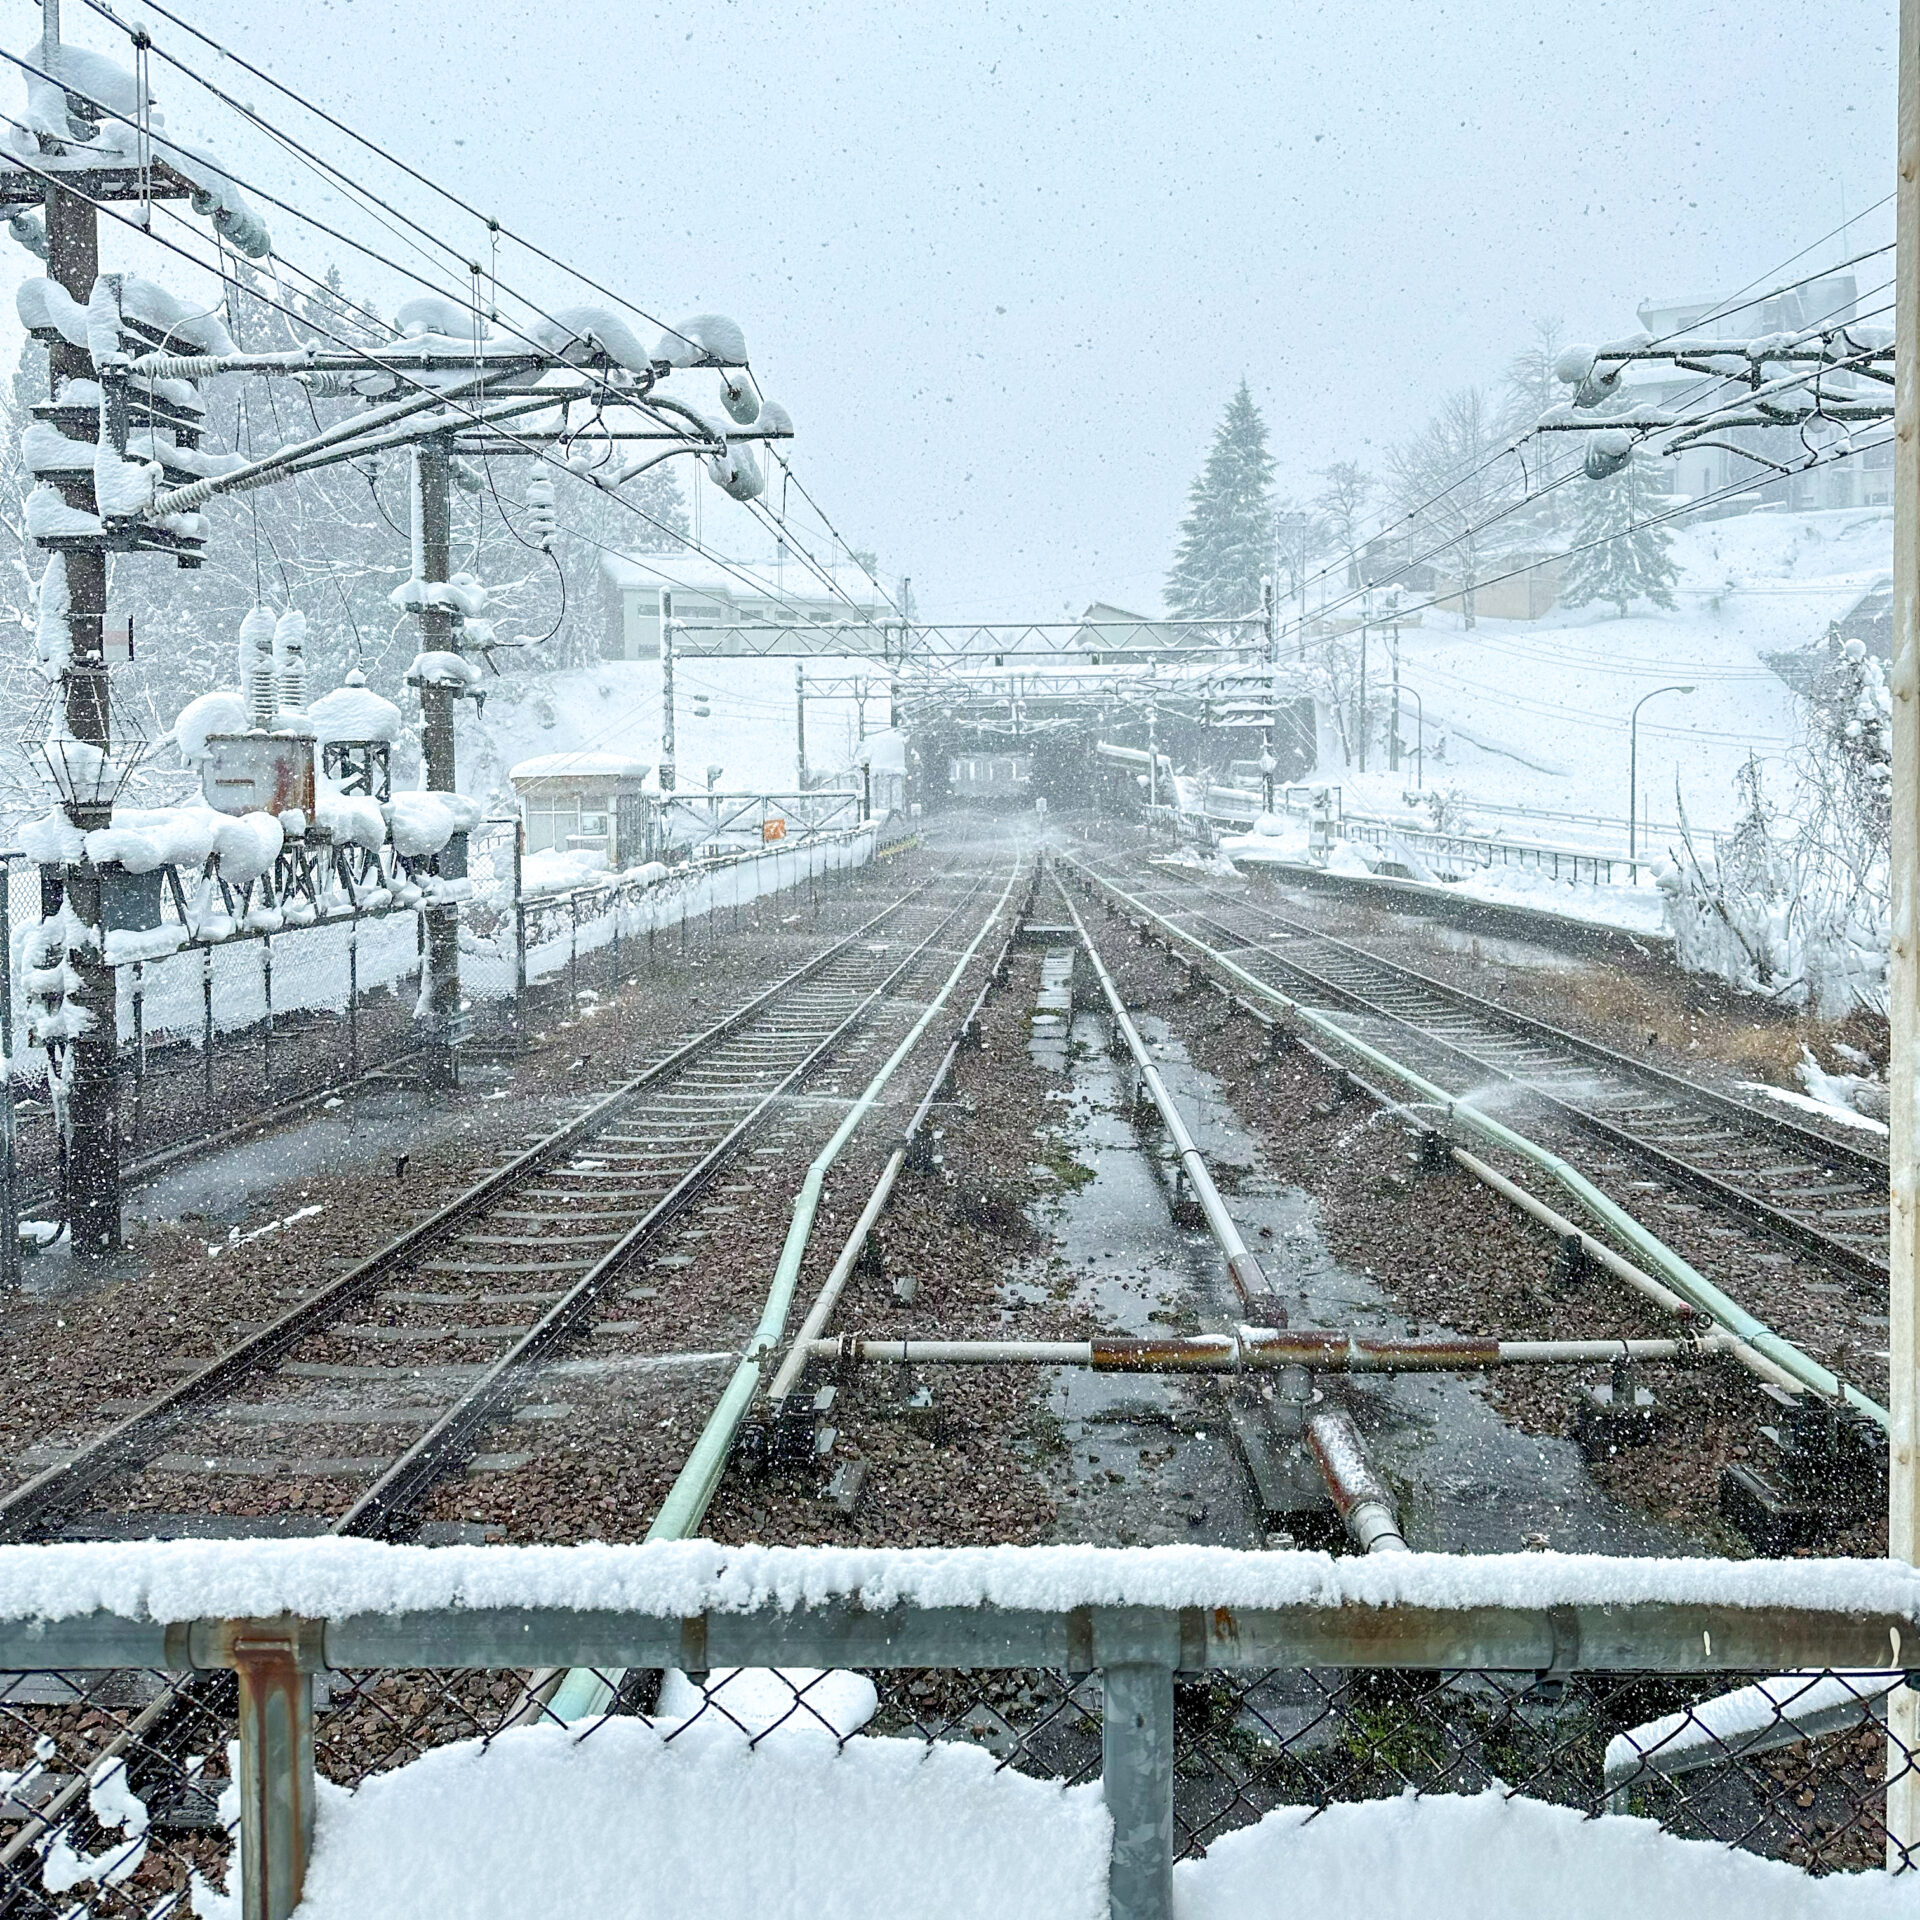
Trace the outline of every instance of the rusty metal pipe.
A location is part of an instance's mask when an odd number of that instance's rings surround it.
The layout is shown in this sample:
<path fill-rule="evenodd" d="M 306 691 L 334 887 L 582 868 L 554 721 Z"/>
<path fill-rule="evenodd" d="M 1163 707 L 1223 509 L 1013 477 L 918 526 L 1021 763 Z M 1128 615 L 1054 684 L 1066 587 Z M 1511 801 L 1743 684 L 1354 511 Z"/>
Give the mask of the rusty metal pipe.
<path fill-rule="evenodd" d="M 1329 1408 L 1313 1415 L 1307 1422 L 1307 1441 L 1349 1535 L 1367 1553 L 1404 1553 L 1410 1551 L 1400 1529 L 1393 1495 L 1374 1472 L 1358 1430 L 1346 1412 Z"/>
<path fill-rule="evenodd" d="M 1693 1338 L 1518 1341 L 1384 1339 L 1328 1332 L 1243 1327 L 1233 1334 L 1159 1338 L 1103 1336 L 1081 1341 L 946 1340 L 861 1337 L 816 1339 L 796 1350 L 805 1358 L 902 1365 L 1079 1365 L 1097 1372 L 1142 1373 L 1273 1371 L 1299 1366 L 1313 1372 L 1382 1373 L 1479 1370 L 1503 1366 L 1684 1362 L 1705 1354 L 1730 1351 L 1736 1342 L 1720 1331 Z"/>

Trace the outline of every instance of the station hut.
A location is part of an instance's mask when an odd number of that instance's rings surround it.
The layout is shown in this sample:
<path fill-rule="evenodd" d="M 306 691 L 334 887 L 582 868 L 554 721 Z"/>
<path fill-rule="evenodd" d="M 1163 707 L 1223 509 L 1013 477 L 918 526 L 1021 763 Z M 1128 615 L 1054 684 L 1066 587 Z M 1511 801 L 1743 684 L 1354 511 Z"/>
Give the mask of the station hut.
<path fill-rule="evenodd" d="M 524 811 L 527 853 L 550 851 L 602 851 L 609 868 L 620 868 L 645 859 L 645 785 L 653 771 L 651 764 L 616 754 L 593 751 L 573 751 L 541 756 L 516 764 L 508 776 Z"/>

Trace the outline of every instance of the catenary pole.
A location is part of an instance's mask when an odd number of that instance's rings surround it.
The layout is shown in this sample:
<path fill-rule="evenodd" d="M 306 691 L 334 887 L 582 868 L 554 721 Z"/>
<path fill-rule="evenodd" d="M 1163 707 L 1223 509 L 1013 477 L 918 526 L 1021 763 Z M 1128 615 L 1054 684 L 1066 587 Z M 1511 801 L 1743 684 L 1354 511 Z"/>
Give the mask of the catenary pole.
<path fill-rule="evenodd" d="M 76 981 L 67 998 L 82 1014 L 86 1029 L 69 1040 L 65 1155 L 70 1244 L 78 1254 L 101 1255 L 118 1249 L 121 1233 L 116 1071 L 117 1015 L 113 971 L 105 962 L 100 875 L 84 857 L 62 869 L 59 883 L 67 906 L 85 931 L 75 928 L 66 957 Z M 65 729 L 72 739 L 107 752 L 110 746 L 108 671 L 103 649 L 108 580 L 104 547 L 96 545 L 51 556 L 48 563 L 65 569 L 70 609 L 71 659 L 63 677 L 62 702 Z M 84 307 L 99 271 L 97 212 L 87 198 L 51 185 L 45 195 L 49 277 Z M 71 824 L 85 832 L 109 824 L 113 794 L 109 783 L 75 781 L 63 799 Z M 64 379 L 95 380 L 96 370 L 88 348 L 60 339 L 49 348 L 50 392 Z M 90 479 L 55 480 L 68 505 L 89 513 L 96 510 Z M 56 4 L 43 10 L 49 53 L 59 42 L 59 13 Z"/>
<path fill-rule="evenodd" d="M 430 1083 L 447 1088 L 457 1083 L 461 1000 L 458 906 L 440 903 L 426 908 L 425 1058 Z M 413 459 L 416 577 L 430 588 L 448 581 L 451 568 L 451 446 L 437 436 L 416 446 Z M 430 790 L 451 793 L 457 791 L 454 704 L 461 690 L 442 673 L 424 674 L 420 687 L 425 787 Z M 427 603 L 418 612 L 423 653 L 459 653 L 459 621 L 450 606 Z M 456 833 L 438 857 L 438 873 L 446 881 L 466 878 L 467 836 Z"/>
<path fill-rule="evenodd" d="M 660 615 L 660 655 L 662 674 L 662 740 L 659 782 L 662 795 L 674 792 L 676 784 L 675 700 L 674 669 L 674 629 L 671 590 L 662 588 L 659 595 Z"/>
<path fill-rule="evenodd" d="M 806 694 L 803 662 L 795 661 L 796 709 L 796 788 L 803 793 L 807 787 L 807 763 L 805 717 Z"/>
<path fill-rule="evenodd" d="M 1920 935 L 1916 881 L 1920 876 L 1920 430 L 1915 349 L 1920 340 L 1920 0 L 1903 0 L 1899 9 L 1895 336 L 1901 347 L 1896 358 L 1894 621 L 1892 712 L 1891 926 L 1889 976 L 1890 1061 L 1889 1434 L 1889 1556 L 1910 1563 L 1920 1560 L 1920 1475 L 1916 1471 L 1916 1415 L 1920 1394 L 1920 1216 L 1917 1207 L 1915 1156 L 1920 1147 L 1920 1080 L 1914 1053 L 1920 1042 Z M 1902 1686 L 1889 1699 L 1887 1786 L 1888 1867 L 1896 1872 L 1908 1864 L 1908 1849 L 1920 1842 L 1920 1784 L 1909 1756 L 1920 1746 L 1920 1693 Z"/>

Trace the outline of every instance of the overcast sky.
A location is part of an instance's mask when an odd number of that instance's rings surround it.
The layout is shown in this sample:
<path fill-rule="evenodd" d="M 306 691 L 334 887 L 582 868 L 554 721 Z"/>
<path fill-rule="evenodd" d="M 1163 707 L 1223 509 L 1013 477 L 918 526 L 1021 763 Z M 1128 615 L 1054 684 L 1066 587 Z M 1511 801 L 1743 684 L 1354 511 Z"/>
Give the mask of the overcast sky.
<path fill-rule="evenodd" d="M 796 469 L 853 545 L 877 549 L 887 574 L 911 573 L 922 611 L 947 616 L 1056 618 L 1095 597 L 1155 608 L 1185 496 L 1224 403 L 1243 373 L 1268 416 L 1285 487 L 1311 492 L 1314 470 L 1342 456 L 1372 463 L 1452 386 L 1495 379 L 1538 315 L 1559 315 L 1575 338 L 1620 334 L 1647 296 L 1720 295 L 1762 276 L 1892 190 L 1893 0 L 1830 0 L 1815 9 L 1709 0 L 1594 0 L 1562 10 L 1520 0 L 1286 0 L 1036 5 L 577 0 L 180 0 L 181 15 L 545 247 L 668 319 L 718 309 L 742 321 L 760 380 L 797 418 Z M 478 255 L 481 230 L 149 15 L 155 39 Z M 156 61 L 153 83 L 172 119 L 278 190 L 340 220 L 342 205 Z M 331 260 L 389 312 L 405 284 L 279 216 L 275 242 L 303 266 Z M 561 276 L 507 248 L 501 270 L 549 305 L 582 298 Z M 119 54 L 126 41 L 77 0 L 64 0 L 67 37 Z M 763 538 L 709 510 L 703 530 L 745 558 Z M 5 0 L 14 48 L 39 32 L 32 0 Z M 1885 208 L 1852 227 L 1854 249 L 1889 237 Z M 353 233 L 388 249 L 399 243 L 357 213 Z M 1838 255 L 1838 237 L 1794 271 Z"/>

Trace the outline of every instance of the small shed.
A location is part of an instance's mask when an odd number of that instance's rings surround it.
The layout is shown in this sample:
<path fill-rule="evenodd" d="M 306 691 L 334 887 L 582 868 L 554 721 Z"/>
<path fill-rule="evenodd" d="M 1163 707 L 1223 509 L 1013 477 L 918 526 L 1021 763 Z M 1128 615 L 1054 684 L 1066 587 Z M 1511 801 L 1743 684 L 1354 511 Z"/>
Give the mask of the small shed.
<path fill-rule="evenodd" d="M 527 852 L 601 850 L 610 869 L 622 867 L 645 858 L 643 793 L 653 773 L 652 764 L 616 754 L 593 751 L 573 751 L 540 756 L 514 765 L 508 777 L 524 809 Z"/>

